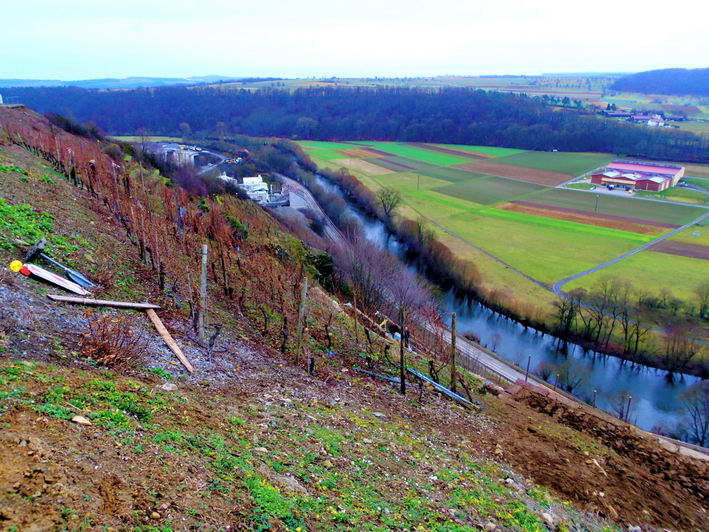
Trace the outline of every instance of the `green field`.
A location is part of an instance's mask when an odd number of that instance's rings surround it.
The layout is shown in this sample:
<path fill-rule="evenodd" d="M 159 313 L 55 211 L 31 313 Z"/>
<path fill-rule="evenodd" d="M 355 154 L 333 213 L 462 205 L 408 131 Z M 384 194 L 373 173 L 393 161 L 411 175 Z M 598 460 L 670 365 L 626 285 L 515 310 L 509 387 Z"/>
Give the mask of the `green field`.
<path fill-rule="evenodd" d="M 707 260 L 705 260 L 651 251 L 644 251 L 619 262 L 591 275 L 583 277 L 566 285 L 563 289 L 568 290 L 580 287 L 591 288 L 605 277 L 611 277 L 629 280 L 637 287 L 645 288 L 648 292 L 657 296 L 662 288 L 669 289 L 673 295 L 685 300 L 691 300 L 695 297 L 694 290 L 702 283 L 707 281 L 709 268 Z M 668 282 L 661 281 L 668 278 Z"/>
<path fill-rule="evenodd" d="M 448 166 L 470 162 L 469 158 L 431 150 L 411 145 L 387 142 L 363 141 L 357 143 L 366 146 L 367 146 L 409 159 L 435 165 Z"/>
<path fill-rule="evenodd" d="M 540 191 L 546 188 L 535 184 L 515 180 L 492 176 L 487 176 L 480 179 L 476 179 L 459 182 L 436 189 L 435 191 L 465 200 L 488 205 L 496 203 L 520 199 L 534 192 Z"/>
<path fill-rule="evenodd" d="M 400 216 L 409 219 L 429 219 L 439 239 L 459 256 L 474 261 L 483 276 L 482 286 L 502 291 L 520 307 L 537 309 L 542 319 L 552 314 L 554 295 L 481 252 L 479 248 L 539 281 L 550 285 L 563 278 L 596 266 L 637 248 L 657 237 L 633 232 L 494 208 L 500 204 L 515 200 L 524 200 L 543 205 L 594 212 L 598 195 L 597 212 L 679 226 L 698 218 L 706 210 L 699 207 L 676 205 L 627 197 L 595 194 L 584 190 L 558 189 L 518 180 L 481 174 L 451 167 L 457 157 L 401 143 L 368 142 L 363 144 L 392 154 L 384 157 L 363 159 L 379 166 L 387 166 L 393 171 L 380 175 L 372 175 L 358 169 L 352 171 L 366 186 L 375 191 L 383 187 L 393 187 L 401 192 L 403 201 L 398 211 Z M 550 152 L 517 151 L 510 153 L 505 150 L 495 153 L 494 162 L 517 166 L 577 175 L 611 161 L 611 155 Z M 650 257 L 658 255 L 667 271 L 681 271 L 682 264 L 691 264 L 686 277 L 679 275 L 672 278 L 671 286 L 676 287 L 677 295 L 691 293 L 702 261 L 674 255 L 651 253 Z M 342 163 L 331 157 L 330 152 L 340 147 L 324 143 L 300 143 L 319 165 L 334 167 Z M 705 243 L 705 228 L 692 228 L 701 232 L 699 238 L 690 231 L 677 235 L 676 240 Z M 631 272 L 622 262 L 606 271 L 627 275 Z M 478 151 L 480 146 L 442 146 L 460 150 Z M 670 279 L 655 269 L 658 279 Z M 596 277 L 583 281 L 589 285 L 595 283 Z M 399 165 L 411 167 L 408 171 Z"/>
<path fill-rule="evenodd" d="M 675 205 L 648 201 L 642 201 L 638 199 L 613 196 L 573 190 L 559 189 L 547 189 L 529 196 L 526 200 L 546 205 L 570 208 L 594 212 L 597 195 L 598 197 L 598 213 L 616 215 L 676 225 L 680 226 L 691 221 L 701 215 L 705 210 L 696 207 Z"/>
<path fill-rule="evenodd" d="M 687 183 L 699 188 L 709 193 L 709 178 L 685 177 L 681 180 Z"/>
<path fill-rule="evenodd" d="M 550 152 L 528 151 L 526 152 L 496 158 L 494 162 L 513 166 L 543 170 L 556 172 L 573 176 L 579 175 L 604 165 L 612 160 L 612 155 L 557 152 Z"/>
<path fill-rule="evenodd" d="M 610 229 L 496 209 L 485 209 L 472 213 L 461 213 L 446 217 L 435 216 L 436 220 L 447 228 L 540 281 L 550 284 L 562 278 L 592 267 L 633 249 L 649 241 L 651 237 Z"/>
<path fill-rule="evenodd" d="M 695 225 L 671 237 L 670 240 L 689 243 L 690 244 L 702 245 L 709 246 L 709 221 L 705 220 L 702 224 Z M 706 268 L 709 268 L 708 264 Z M 709 277 L 708 273 L 706 277 Z"/>
<path fill-rule="evenodd" d="M 664 199 L 662 200 L 676 201 L 694 205 L 709 205 L 709 194 L 684 188 L 676 187 L 672 187 L 662 192 L 640 191 L 636 191 L 636 196 L 643 198 Z"/>

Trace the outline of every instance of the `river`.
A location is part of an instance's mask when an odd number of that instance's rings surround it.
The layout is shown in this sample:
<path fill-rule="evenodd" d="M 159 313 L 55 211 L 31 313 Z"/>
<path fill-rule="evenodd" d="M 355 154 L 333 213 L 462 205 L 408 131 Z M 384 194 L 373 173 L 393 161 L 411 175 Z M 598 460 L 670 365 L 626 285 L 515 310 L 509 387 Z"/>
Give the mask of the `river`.
<path fill-rule="evenodd" d="M 558 364 L 569 363 L 585 378 L 573 394 L 587 401 L 591 401 L 596 389 L 596 406 L 613 413 L 612 405 L 624 391 L 631 396 L 631 421 L 643 429 L 650 430 L 659 426 L 672 430 L 680 418 L 681 402 L 678 397 L 680 392 L 701 380 L 697 377 L 681 374 L 672 375 L 666 371 L 640 365 L 632 365 L 619 358 L 586 350 L 577 344 L 561 342 L 558 338 L 527 327 L 498 313 L 470 298 L 457 296 L 452 289 L 443 291 L 441 307 L 446 321 L 450 324 L 451 313 L 456 312 L 458 331 L 462 334 L 471 332 L 479 337 L 481 344 L 491 349 L 501 356 L 525 368 L 530 354 L 532 371 L 542 363 Z M 348 202 L 348 213 L 360 222 L 367 239 L 390 251 L 406 264 L 405 248 L 386 228 L 380 221 L 364 214 L 360 209 Z M 337 193 L 346 200 L 338 186 L 318 175 L 317 183 L 326 189 Z"/>

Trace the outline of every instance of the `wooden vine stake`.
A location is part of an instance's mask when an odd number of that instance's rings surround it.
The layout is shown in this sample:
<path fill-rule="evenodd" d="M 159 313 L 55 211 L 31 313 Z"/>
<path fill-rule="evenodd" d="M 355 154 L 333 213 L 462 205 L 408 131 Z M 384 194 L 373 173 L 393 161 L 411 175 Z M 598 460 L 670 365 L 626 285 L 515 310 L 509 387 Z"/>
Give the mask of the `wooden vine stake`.
<path fill-rule="evenodd" d="M 206 340 L 205 327 L 205 317 L 207 306 L 207 274 L 208 252 L 208 245 L 205 243 L 202 247 L 201 258 L 201 268 L 199 302 L 197 321 L 197 334 L 200 341 L 203 342 Z"/>
<path fill-rule="evenodd" d="M 185 356 L 162 322 L 153 309 L 148 309 L 145 311 L 158 332 L 169 347 L 188 371 L 190 373 L 194 373 L 194 368 Z"/>
<path fill-rule="evenodd" d="M 451 334 L 451 343 L 450 366 L 450 390 L 455 393 L 456 391 L 456 339 L 457 317 L 456 312 L 452 313 Z"/>
<path fill-rule="evenodd" d="M 302 341 L 304 325 L 304 318 L 307 301 L 308 282 L 308 278 L 306 275 L 303 280 L 301 291 L 297 323 L 297 340 L 296 345 L 295 360 L 299 362 L 302 345 Z"/>

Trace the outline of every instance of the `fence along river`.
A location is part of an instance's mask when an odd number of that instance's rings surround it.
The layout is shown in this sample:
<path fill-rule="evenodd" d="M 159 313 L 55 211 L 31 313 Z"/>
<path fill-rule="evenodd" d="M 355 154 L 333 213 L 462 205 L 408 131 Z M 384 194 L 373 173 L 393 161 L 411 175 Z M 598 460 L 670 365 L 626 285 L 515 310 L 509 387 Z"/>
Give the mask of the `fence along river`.
<path fill-rule="evenodd" d="M 480 343 L 502 357 L 523 367 L 531 354 L 530 371 L 534 371 L 542 363 L 557 365 L 568 363 L 584 376 L 583 381 L 572 393 L 589 403 L 595 395 L 595 405 L 611 413 L 619 397 L 627 393 L 632 397 L 630 420 L 647 431 L 661 426 L 666 430 L 672 430 L 681 418 L 682 405 L 678 396 L 683 390 L 700 381 L 699 377 L 683 374 L 671 374 L 666 371 L 641 365 L 633 365 L 622 359 L 593 351 L 525 326 L 496 312 L 471 298 L 458 296 L 453 289 L 443 290 L 441 308 L 448 325 L 452 312 L 457 313 L 457 329 L 460 334 L 472 333 L 480 338 Z M 388 250 L 406 264 L 405 246 L 389 232 L 381 221 L 366 215 L 356 206 L 349 202 L 338 186 L 318 174 L 317 183 L 327 190 L 337 193 L 348 203 L 347 213 L 359 221 L 368 240 Z M 421 275 L 425 276 L 425 272 L 417 271 Z"/>

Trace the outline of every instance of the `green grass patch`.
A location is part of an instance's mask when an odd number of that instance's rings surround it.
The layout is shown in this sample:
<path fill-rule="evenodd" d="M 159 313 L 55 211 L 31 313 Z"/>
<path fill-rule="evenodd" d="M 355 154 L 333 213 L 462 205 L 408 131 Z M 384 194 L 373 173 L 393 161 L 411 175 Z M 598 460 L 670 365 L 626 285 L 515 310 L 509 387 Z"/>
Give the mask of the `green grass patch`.
<path fill-rule="evenodd" d="M 692 226 L 677 234 L 671 237 L 669 240 L 683 242 L 691 244 L 702 245 L 709 246 L 709 221 L 705 220 L 704 224 L 700 225 L 699 224 Z"/>
<path fill-rule="evenodd" d="M 564 290 L 568 291 L 578 287 L 591 288 L 605 277 L 624 279 L 632 282 L 634 286 L 641 288 L 656 296 L 660 295 L 660 288 L 668 288 L 674 296 L 688 301 L 695 300 L 694 290 L 701 284 L 707 280 L 708 264 L 706 260 L 652 251 L 650 250 L 639 253 L 612 265 L 598 272 L 573 281 L 564 286 Z M 673 275 L 671 284 L 658 285 L 658 280 L 666 277 L 669 272 L 682 272 L 677 275 Z"/>
<path fill-rule="evenodd" d="M 409 159 L 426 163 L 443 166 L 450 166 L 458 164 L 462 164 L 471 161 L 468 158 L 418 147 L 413 145 L 390 142 L 363 141 L 357 143 L 359 144 L 370 147 Z"/>
<path fill-rule="evenodd" d="M 635 248 L 648 241 L 652 237 L 617 230 L 496 209 L 484 209 L 474 213 L 459 213 L 439 221 L 448 229 L 530 275 L 543 282 L 549 283 L 600 264 Z"/>
<path fill-rule="evenodd" d="M 701 189 L 709 193 L 709 179 L 705 178 L 689 177 L 685 177 L 681 180 L 693 186 Z"/>
<path fill-rule="evenodd" d="M 579 175 L 608 163 L 612 160 L 612 156 L 601 154 L 591 154 L 567 152 L 554 152 L 528 151 L 526 152 L 496 158 L 495 163 L 505 164 L 513 166 L 557 172 L 571 176 Z"/>
<path fill-rule="evenodd" d="M 482 179 L 475 179 L 457 183 L 436 189 L 435 191 L 465 200 L 488 205 L 505 201 L 509 201 L 523 197 L 534 192 L 540 191 L 546 188 L 540 185 L 499 177 L 489 176 Z"/>
<path fill-rule="evenodd" d="M 337 142 L 319 141 L 298 141 L 297 143 L 303 147 L 303 148 L 315 150 L 333 150 L 350 149 L 357 148 L 357 146 L 350 144 Z"/>
<path fill-rule="evenodd" d="M 694 205 L 709 205 L 709 194 L 689 189 L 676 187 L 672 187 L 661 192 L 644 191 L 640 190 L 635 193 L 636 197 L 643 198 L 657 199 L 681 202 Z"/>

